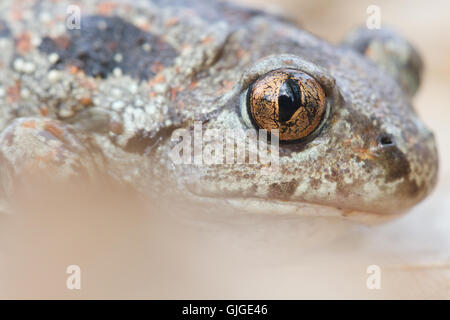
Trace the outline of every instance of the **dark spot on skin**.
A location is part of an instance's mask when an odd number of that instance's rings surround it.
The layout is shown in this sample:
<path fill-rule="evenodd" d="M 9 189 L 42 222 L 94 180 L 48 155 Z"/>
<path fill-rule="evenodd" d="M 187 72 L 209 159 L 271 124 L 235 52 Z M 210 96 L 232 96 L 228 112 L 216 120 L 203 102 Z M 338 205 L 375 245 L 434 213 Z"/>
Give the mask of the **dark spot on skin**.
<path fill-rule="evenodd" d="M 154 136 L 147 132 L 143 130 L 139 130 L 133 137 L 129 139 L 124 149 L 129 152 L 143 154 L 150 150 L 155 144 L 157 142 L 155 136 Z"/>
<path fill-rule="evenodd" d="M 321 184 L 321 180 L 320 179 L 316 179 L 312 178 L 310 180 L 310 185 L 313 189 L 317 190 L 319 188 Z"/>
<path fill-rule="evenodd" d="M 0 38 L 6 38 L 10 36 L 11 34 L 10 30 L 7 25 L 3 20 L 0 20 Z"/>
<path fill-rule="evenodd" d="M 345 183 L 343 178 L 338 178 L 335 180 L 337 184 L 336 186 L 336 190 L 337 194 L 343 197 L 347 197 L 350 195 L 349 186 L 347 183 Z"/>
<path fill-rule="evenodd" d="M 336 177 L 338 174 L 337 170 L 335 168 L 331 168 L 331 175 L 332 177 Z"/>
<path fill-rule="evenodd" d="M 170 137 L 173 131 L 179 128 L 178 126 L 168 126 L 170 127 L 165 127 L 156 132 L 150 132 L 143 130 L 138 130 L 136 134 L 131 138 L 127 142 L 124 148 L 125 151 L 130 152 L 141 154 L 146 154 L 150 153 L 157 144 L 164 139 Z M 115 143 L 115 137 L 111 140 Z"/>
<path fill-rule="evenodd" d="M 410 165 L 408 160 L 402 151 L 395 146 L 389 146 L 382 149 L 381 153 L 381 163 L 386 171 L 385 180 L 388 183 L 408 176 L 411 170 Z"/>
<path fill-rule="evenodd" d="M 289 181 L 291 182 L 274 183 L 269 186 L 269 190 L 270 196 L 275 198 L 282 199 L 289 199 L 295 192 L 298 186 L 298 182 L 294 180 Z"/>
<path fill-rule="evenodd" d="M 420 191 L 424 188 L 419 187 L 415 181 L 416 180 L 414 180 L 409 179 L 404 181 L 404 182 L 397 186 L 397 194 L 403 195 L 407 198 L 415 198 L 419 195 Z"/>
<path fill-rule="evenodd" d="M 251 173 L 251 174 L 246 173 L 242 175 L 243 179 L 247 180 L 252 179 L 256 178 L 255 177 L 255 174 Z"/>
<path fill-rule="evenodd" d="M 166 42 L 151 33 L 145 32 L 122 19 L 118 17 L 88 16 L 81 18 L 81 30 L 68 30 L 66 37 L 55 39 L 45 37 L 38 49 L 47 54 L 57 52 L 60 58 L 53 68 L 62 69 L 67 65 L 74 65 L 80 68 L 89 76 L 106 78 L 116 68 L 120 68 L 123 73 L 142 80 L 147 80 L 155 75 L 155 71 L 152 71 L 151 65 L 160 65 L 166 67 L 172 64 L 174 59 L 177 55 L 176 51 Z M 119 54 L 122 59 L 115 59 Z"/>

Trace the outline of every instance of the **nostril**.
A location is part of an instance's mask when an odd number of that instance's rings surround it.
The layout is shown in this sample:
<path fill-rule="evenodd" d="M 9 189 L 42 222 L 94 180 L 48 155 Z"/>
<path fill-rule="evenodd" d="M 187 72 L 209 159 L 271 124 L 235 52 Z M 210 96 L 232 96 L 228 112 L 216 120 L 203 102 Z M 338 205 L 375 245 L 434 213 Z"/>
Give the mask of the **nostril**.
<path fill-rule="evenodd" d="M 387 147 L 394 146 L 395 144 L 394 138 L 390 135 L 385 133 L 381 133 L 377 138 L 378 145 L 382 147 Z"/>

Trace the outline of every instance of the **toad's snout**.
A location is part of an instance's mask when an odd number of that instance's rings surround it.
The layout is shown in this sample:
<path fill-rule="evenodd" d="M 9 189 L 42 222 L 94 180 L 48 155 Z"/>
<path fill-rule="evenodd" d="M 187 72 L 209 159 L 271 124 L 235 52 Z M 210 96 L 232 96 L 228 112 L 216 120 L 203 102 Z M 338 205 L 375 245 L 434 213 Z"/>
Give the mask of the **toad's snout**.
<path fill-rule="evenodd" d="M 437 182 L 438 168 L 438 156 L 434 134 L 430 131 L 420 122 L 413 131 L 407 133 L 403 132 L 396 134 L 380 133 L 377 138 L 379 160 L 384 172 L 384 177 L 386 185 L 390 185 L 394 188 L 387 188 L 384 195 L 385 202 L 390 205 L 382 209 L 386 211 L 402 211 L 411 207 L 416 204 L 428 195 L 432 190 Z"/>

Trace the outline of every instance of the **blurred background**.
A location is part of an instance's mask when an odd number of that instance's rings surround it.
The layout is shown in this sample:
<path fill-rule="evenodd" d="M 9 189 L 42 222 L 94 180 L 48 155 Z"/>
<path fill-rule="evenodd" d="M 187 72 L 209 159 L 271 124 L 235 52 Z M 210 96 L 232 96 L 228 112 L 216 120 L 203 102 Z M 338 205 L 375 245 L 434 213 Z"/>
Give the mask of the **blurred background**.
<path fill-rule="evenodd" d="M 380 6 L 382 24 L 396 29 L 414 44 L 422 54 L 426 67 L 422 85 L 413 103 L 424 121 L 436 133 L 441 165 L 438 185 L 433 194 L 404 217 L 385 225 L 370 227 L 360 227 L 329 240 L 326 244 L 316 240 L 322 236 L 320 227 L 311 233 L 304 233 L 304 224 L 314 224 L 294 217 L 268 217 L 222 223 L 178 217 L 186 209 L 180 204 L 178 212 L 163 212 L 157 206 L 159 199 L 149 204 L 126 190 L 118 189 L 88 190 L 78 197 L 74 190 L 51 190 L 40 194 L 36 202 L 22 203 L 24 213 L 13 222 L 1 224 L 0 237 L 0 298 L 56 298 L 73 299 L 82 298 L 219 299 L 333 299 L 337 298 L 450 299 L 450 73 L 450 1 L 398 1 L 242 0 L 252 6 L 286 15 L 311 32 L 332 42 L 339 42 L 351 28 L 366 23 L 368 5 Z M 66 287 L 66 267 L 72 264 L 80 265 L 82 274 L 81 290 L 69 291 Z M 369 290 L 366 285 L 368 265 L 378 265 L 381 269 L 381 290 Z M 336 225 L 336 231 L 345 230 L 345 226 Z M 37 202 L 42 210 L 35 211 Z"/>

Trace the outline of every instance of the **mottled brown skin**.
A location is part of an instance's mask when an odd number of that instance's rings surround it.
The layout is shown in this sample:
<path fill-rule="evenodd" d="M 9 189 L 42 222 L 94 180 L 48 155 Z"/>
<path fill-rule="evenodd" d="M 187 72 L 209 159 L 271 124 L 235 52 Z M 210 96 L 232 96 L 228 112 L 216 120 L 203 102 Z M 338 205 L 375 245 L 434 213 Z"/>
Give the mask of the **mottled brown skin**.
<path fill-rule="evenodd" d="M 249 89 L 249 111 L 255 123 L 256 127 L 270 131 L 274 129 L 279 130 L 279 137 L 281 142 L 300 142 L 300 140 L 306 138 L 316 130 L 324 117 L 326 105 L 325 93 L 319 84 L 310 76 L 297 70 L 287 69 L 279 69 L 263 76 L 254 83 Z M 299 107 L 288 121 L 282 122 L 279 115 L 279 99 L 280 89 L 285 81 L 291 79 L 297 82 L 301 93 Z"/>
<path fill-rule="evenodd" d="M 65 30 L 65 17 L 69 0 L 20 1 L 7 0 L 0 2 L 0 19 L 2 27 L 0 34 L 0 112 L 1 144 L 7 143 L 11 129 L 14 136 L 14 152 L 2 151 L 2 168 L 15 168 L 15 175 L 22 169 L 11 154 L 32 157 L 37 153 L 27 152 L 29 137 L 34 131 L 13 130 L 22 117 L 33 118 L 37 122 L 58 121 L 78 135 L 88 137 L 93 147 L 86 144 L 90 157 L 74 152 L 71 156 L 87 167 L 98 154 L 105 162 L 99 170 L 121 184 L 127 184 L 147 195 L 159 194 L 158 199 L 177 199 L 208 204 L 203 207 L 213 215 L 230 207 L 239 212 L 292 213 L 317 216 L 328 215 L 368 221 L 391 217 L 410 208 L 429 194 L 436 183 L 438 160 L 434 138 L 411 106 L 411 97 L 420 79 L 419 64 L 406 62 L 418 55 L 410 45 L 401 55 L 407 59 L 397 59 L 397 53 L 384 51 L 382 58 L 365 57 L 354 39 L 341 46 L 331 44 L 276 16 L 220 2 L 195 0 L 151 1 L 81 1 L 82 32 Z M 313 77 L 324 90 L 330 111 L 319 133 L 307 142 L 280 145 L 279 171 L 269 174 L 263 171 L 264 165 L 174 165 L 168 155 L 175 143 L 170 138 L 175 129 L 182 128 L 192 131 L 195 120 L 203 122 L 203 132 L 231 129 L 238 133 L 251 128 L 240 112 L 241 95 L 263 75 L 281 68 L 296 69 Z M 53 144 L 43 141 L 33 148 L 52 148 Z M 395 41 L 400 38 L 388 32 L 383 37 Z M 396 65 L 388 73 L 382 65 Z M 205 141 L 205 148 L 215 142 Z M 366 41 L 377 38 L 372 35 Z M 401 61 L 389 64 L 385 61 Z"/>

